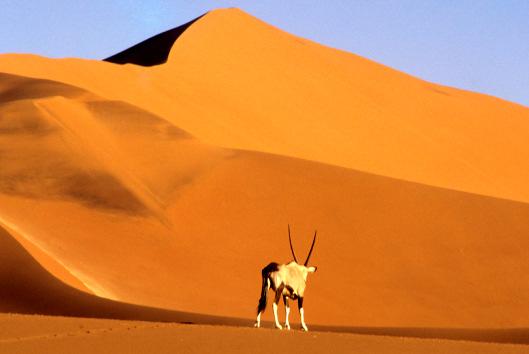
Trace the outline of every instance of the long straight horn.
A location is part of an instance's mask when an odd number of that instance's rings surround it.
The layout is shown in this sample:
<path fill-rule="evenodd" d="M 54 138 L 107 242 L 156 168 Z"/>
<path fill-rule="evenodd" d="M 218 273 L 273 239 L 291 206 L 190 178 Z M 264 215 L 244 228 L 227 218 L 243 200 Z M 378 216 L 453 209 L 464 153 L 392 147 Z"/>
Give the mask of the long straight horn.
<path fill-rule="evenodd" d="M 298 263 L 296 258 L 292 244 L 290 232 L 290 227 L 288 223 L 288 233 L 290 246 L 293 257 L 295 262 Z"/>
<path fill-rule="evenodd" d="M 307 266 L 308 263 L 312 253 L 314 245 L 315 245 L 316 239 L 317 231 L 316 229 L 314 236 L 312 244 L 309 252 L 305 262 L 304 265 L 305 266 Z"/>

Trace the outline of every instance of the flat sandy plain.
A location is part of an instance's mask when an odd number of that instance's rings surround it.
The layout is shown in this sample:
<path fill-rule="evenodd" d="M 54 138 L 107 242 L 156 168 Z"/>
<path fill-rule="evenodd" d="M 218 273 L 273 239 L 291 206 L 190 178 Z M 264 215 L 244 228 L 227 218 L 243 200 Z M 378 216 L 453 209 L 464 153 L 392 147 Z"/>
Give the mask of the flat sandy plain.
<path fill-rule="evenodd" d="M 496 98 L 430 83 L 358 56 L 314 43 L 284 32 L 237 9 L 222 9 L 209 12 L 191 23 L 165 32 L 104 60 L 54 59 L 28 54 L 0 54 L 0 313 L 101 318 L 92 320 L 6 315 L 2 317 L 0 351 L 34 345 L 43 351 L 75 341 L 79 348 L 106 344 L 147 351 L 149 345 L 173 348 L 181 337 L 188 350 L 238 343 L 255 351 L 280 347 L 324 351 L 333 343 L 349 353 L 349 348 L 374 352 L 498 352 L 521 351 L 524 347 L 484 342 L 529 343 L 529 256 L 529 164 L 529 108 Z M 260 271 L 269 261 L 291 261 L 286 225 L 291 223 L 297 255 L 304 260 L 315 228 L 319 236 L 311 262 L 319 271 L 309 277 L 305 302 L 306 318 L 312 334 L 251 328 L 260 291 Z M 294 309 L 291 320 L 297 327 L 299 319 Z M 266 311 L 264 320 L 272 320 L 272 311 Z"/>
<path fill-rule="evenodd" d="M 259 329 L 216 325 L 198 325 L 152 322 L 110 320 L 4 314 L 0 316 L 0 354 L 34 353 L 68 353 L 74 351 L 79 354 L 88 353 L 211 353 L 268 353 L 272 352 L 321 353 L 355 353 L 362 354 L 391 353 L 483 353 L 522 353 L 529 352 L 529 347 L 522 345 L 481 343 L 459 340 L 424 339 L 325 332 L 280 331 L 264 328 Z"/>

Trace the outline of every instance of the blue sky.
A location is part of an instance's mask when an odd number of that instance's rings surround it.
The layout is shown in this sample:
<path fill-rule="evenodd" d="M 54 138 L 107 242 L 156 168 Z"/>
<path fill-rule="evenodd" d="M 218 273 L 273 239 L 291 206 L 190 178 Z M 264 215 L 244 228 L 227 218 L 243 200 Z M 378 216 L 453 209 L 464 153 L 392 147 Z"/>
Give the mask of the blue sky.
<path fill-rule="evenodd" d="M 529 0 L 480 0 L 476 1 L 458 0 L 415 1 L 341 0 L 312 1 L 286 0 L 234 1 L 122 0 L 0 0 L 0 53 L 15 52 L 32 53 L 53 57 L 78 57 L 99 59 L 113 54 L 153 35 L 188 21 L 214 8 L 236 6 L 263 20 L 294 34 L 334 47 L 352 52 L 433 82 L 490 94 L 529 106 Z"/>

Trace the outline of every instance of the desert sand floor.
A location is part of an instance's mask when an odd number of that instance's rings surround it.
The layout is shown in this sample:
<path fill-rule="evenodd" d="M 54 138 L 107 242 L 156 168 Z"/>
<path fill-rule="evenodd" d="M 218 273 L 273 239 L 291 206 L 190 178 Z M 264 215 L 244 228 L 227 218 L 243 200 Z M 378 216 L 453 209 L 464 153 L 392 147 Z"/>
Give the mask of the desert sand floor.
<path fill-rule="evenodd" d="M 393 337 L 325 332 L 278 331 L 273 329 L 199 325 L 187 325 L 168 323 L 110 320 L 3 314 L 0 317 L 0 353 L 70 353 L 74 350 L 77 354 L 86 353 L 205 353 L 209 352 L 238 353 L 302 352 L 307 353 L 449 353 L 529 353 L 529 346 L 510 344 L 480 343 L 465 341 Z"/>

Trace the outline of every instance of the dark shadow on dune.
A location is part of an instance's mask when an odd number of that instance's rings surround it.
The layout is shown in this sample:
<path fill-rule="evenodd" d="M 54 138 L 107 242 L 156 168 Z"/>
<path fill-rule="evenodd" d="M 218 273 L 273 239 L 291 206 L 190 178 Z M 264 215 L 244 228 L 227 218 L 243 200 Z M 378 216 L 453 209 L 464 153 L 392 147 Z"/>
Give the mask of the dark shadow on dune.
<path fill-rule="evenodd" d="M 243 327 L 252 327 L 253 321 L 246 319 L 223 317 L 176 311 L 124 303 L 94 296 L 76 289 L 64 283 L 47 272 L 8 232 L 0 227 L 0 312 L 95 318 L 168 322 L 187 324 L 225 325 Z M 360 327 L 338 327 L 313 325 L 310 331 L 335 332 L 372 335 L 441 339 L 464 340 L 484 342 L 529 344 L 529 328 L 497 329 L 468 329 L 434 328 Z M 264 328 L 274 328 L 269 321 L 263 323 Z"/>
<path fill-rule="evenodd" d="M 154 36 L 139 43 L 123 51 L 102 60 L 117 64 L 134 64 L 144 66 L 152 66 L 162 64 L 167 61 L 171 48 L 180 35 L 196 21 L 205 15 L 203 15 L 195 19 L 178 27 L 172 29 Z"/>
<path fill-rule="evenodd" d="M 44 137 L 58 131 L 57 127 L 53 126 L 52 124 L 42 117 L 42 113 L 35 106 L 30 100 L 22 100 L 20 101 L 8 102 L 0 103 L 0 111 L 2 112 L 0 115 L 0 137 L 6 137 L 16 135 L 21 136 L 28 135 L 34 138 Z M 25 114 L 17 114 L 22 111 Z"/>
<path fill-rule="evenodd" d="M 0 228 L 0 312 L 99 318 L 138 320 L 201 324 L 248 325 L 248 320 L 220 317 L 169 310 L 129 304 L 98 297 L 73 288 L 56 278 L 48 272 L 4 229 Z"/>
<path fill-rule="evenodd" d="M 67 98 L 74 98 L 89 92 L 75 86 L 56 81 L 44 79 L 39 79 L 4 73 L 0 73 L 0 104 L 3 103 L 29 99 L 36 99 L 48 97 L 59 96 Z"/>
<path fill-rule="evenodd" d="M 0 193 L 27 197 L 55 200 L 62 199 L 79 203 L 87 207 L 103 210 L 107 212 L 117 212 L 132 215 L 149 215 L 149 209 L 132 190 L 115 175 L 103 169 L 91 168 L 82 163 L 78 164 L 68 145 L 63 145 L 59 150 L 48 147 L 47 141 L 39 138 L 61 139 L 61 134 L 67 129 L 47 118 L 35 104 L 35 100 L 58 96 L 68 99 L 83 96 L 86 100 L 75 103 L 83 106 L 100 122 L 119 134 L 138 133 L 154 145 L 161 141 L 193 139 L 192 135 L 160 117 L 152 113 L 128 103 L 116 100 L 106 100 L 78 87 L 51 80 L 36 79 L 18 75 L 0 73 L 0 139 L 5 139 L 6 143 L 0 146 Z"/>
<path fill-rule="evenodd" d="M 312 330 L 327 332 L 337 332 L 370 335 L 419 338 L 432 339 L 444 339 L 496 343 L 529 344 L 529 328 L 502 328 L 498 329 L 476 328 L 430 328 L 408 327 L 345 327 L 323 326 L 314 325 L 309 328 Z"/>
<path fill-rule="evenodd" d="M 172 139 L 176 140 L 181 139 L 191 139 L 194 137 L 186 131 L 172 124 L 166 120 L 148 111 L 122 101 L 114 100 L 93 100 L 84 104 L 90 112 L 104 123 L 112 126 L 122 132 L 139 132 L 143 134 L 149 133 L 154 135 L 158 138 Z"/>
<path fill-rule="evenodd" d="M 93 171 L 87 173 L 81 172 L 71 174 L 57 183 L 60 195 L 79 202 L 89 207 L 124 213 L 132 215 L 140 215 L 148 213 L 148 209 L 138 197 L 130 190 L 117 178 L 109 173 Z"/>
<path fill-rule="evenodd" d="M 0 193 L 11 195 L 23 196 L 29 198 L 40 198 L 50 200 L 66 200 L 79 203 L 87 207 L 103 210 L 109 212 L 117 212 L 132 215 L 147 215 L 149 211 L 146 205 L 125 185 L 119 179 L 105 171 L 91 170 L 86 170 L 65 162 L 55 161 L 56 163 L 45 164 L 40 166 L 31 166 L 14 171 L 6 172 L 0 169 Z M 0 164 L 4 160 L 0 151 Z M 45 183 L 36 184 L 35 182 L 44 180 Z"/>

